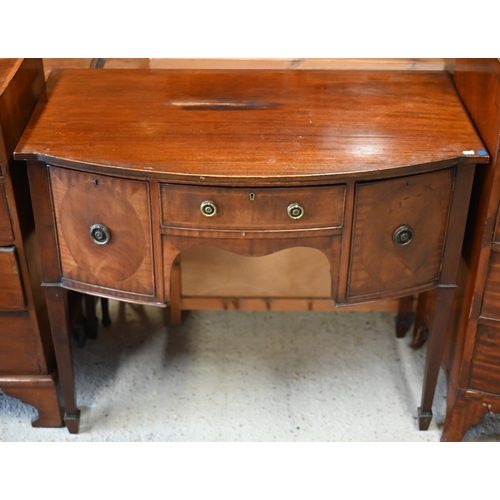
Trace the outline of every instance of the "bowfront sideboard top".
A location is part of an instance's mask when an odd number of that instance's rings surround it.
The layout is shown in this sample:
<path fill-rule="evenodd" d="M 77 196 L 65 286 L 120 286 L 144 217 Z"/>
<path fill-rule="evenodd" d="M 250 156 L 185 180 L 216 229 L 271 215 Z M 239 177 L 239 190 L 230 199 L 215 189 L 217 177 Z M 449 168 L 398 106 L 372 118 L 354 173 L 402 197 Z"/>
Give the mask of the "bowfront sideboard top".
<path fill-rule="evenodd" d="M 312 247 L 325 254 L 330 265 L 332 299 L 340 305 L 427 293 L 426 314 L 420 316 L 430 332 L 419 425 L 426 430 L 432 417 L 431 408 L 451 307 L 476 163 L 488 163 L 489 157 L 455 91 L 451 77 L 445 73 L 291 71 L 55 70 L 17 147 L 14 158 L 27 161 L 43 270 L 43 279 L 65 403 L 65 421 L 71 432 L 78 432 L 79 415 L 75 397 L 65 289 L 147 304 L 166 305 L 170 299 L 171 268 L 180 251 L 205 244 L 249 256 L 261 256 L 289 248 Z"/>
<path fill-rule="evenodd" d="M 400 168 L 461 162 L 474 163 L 487 161 L 477 153 L 483 147 L 447 73 L 286 71 L 84 70 L 54 70 L 49 78 L 46 90 L 16 152 L 17 159 L 35 159 L 60 166 L 79 167 L 83 164 L 93 170 L 103 167 L 117 173 L 159 175 L 171 181 L 239 185 L 252 184 L 325 183 L 338 180 L 338 175 L 355 176 L 369 172 L 384 175 L 397 175 Z"/>

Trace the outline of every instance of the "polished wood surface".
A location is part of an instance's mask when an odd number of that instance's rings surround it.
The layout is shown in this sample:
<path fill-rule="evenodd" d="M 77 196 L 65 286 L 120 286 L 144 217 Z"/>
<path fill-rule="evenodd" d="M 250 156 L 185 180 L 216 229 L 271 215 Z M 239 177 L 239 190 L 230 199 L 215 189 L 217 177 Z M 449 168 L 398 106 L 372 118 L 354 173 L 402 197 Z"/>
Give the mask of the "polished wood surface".
<path fill-rule="evenodd" d="M 202 223 L 205 229 L 224 230 L 252 229 L 265 230 L 284 230 L 332 228 L 342 226 L 345 194 L 344 186 L 306 188 L 267 188 L 259 189 L 243 188 L 239 189 L 206 187 L 180 186 L 164 184 L 160 186 L 162 198 L 162 223 L 164 227 L 198 228 Z M 202 203 L 208 200 L 213 201 L 217 207 L 217 214 L 213 217 L 207 217 L 202 214 L 200 208 Z M 304 207 L 304 214 L 298 219 L 292 219 L 288 214 L 288 207 L 296 202 Z"/>
<path fill-rule="evenodd" d="M 458 278 L 458 286 L 444 351 L 443 366 L 447 375 L 448 386 L 447 399 L 447 413 L 442 436 L 443 441 L 460 441 L 470 426 L 474 425 L 489 411 L 500 412 L 500 399 L 495 395 L 500 393 L 496 361 L 498 347 L 496 337 L 498 310 L 498 254 L 494 246 L 500 196 L 500 161 L 499 157 L 500 139 L 500 61 L 496 59 L 457 59 L 455 68 L 454 81 L 458 92 L 491 156 L 490 163 L 476 172 L 470 210 Z"/>
<path fill-rule="evenodd" d="M 453 168 L 436 172 L 375 183 L 365 183 L 358 186 L 357 199 L 354 218 L 353 247 L 351 258 L 348 295 L 352 297 L 371 294 L 393 289 L 397 289 L 437 280 L 439 275 L 449 211 L 449 207 L 455 174 Z M 387 234 L 404 224 L 409 226 L 414 234 L 409 245 L 396 245 Z"/>
<path fill-rule="evenodd" d="M 44 85 L 43 67 L 41 59 L 18 59 L 0 60 L 0 162 L 2 175 L 0 179 L 0 390 L 34 406 L 38 411 L 38 418 L 33 422 L 33 426 L 63 426 L 56 384 L 57 372 L 47 310 L 41 286 L 40 259 L 37 250 L 32 210 L 25 164 L 14 162 L 12 156 L 13 150 L 31 114 Z"/>
<path fill-rule="evenodd" d="M 0 182 L 0 242 L 11 242 L 15 239 L 12 231 L 11 217 L 9 211 L 4 184 Z"/>
<path fill-rule="evenodd" d="M 57 373 L 45 376 L 12 376 L 7 378 L 2 381 L 2 390 L 8 395 L 33 406 L 37 409 L 38 414 L 32 423 L 33 427 L 61 427 L 61 412 L 59 407 L 59 403 L 57 389 Z"/>
<path fill-rule="evenodd" d="M 0 87 L 0 164 L 8 161 L 21 135 L 44 85 L 43 67 L 40 59 L 11 60 L 0 68 L 0 81 L 4 81 Z"/>
<path fill-rule="evenodd" d="M 25 308 L 26 304 L 24 297 L 23 287 L 21 281 L 20 271 L 15 252 L 15 247 L 0 247 L 0 310 L 21 310 Z"/>
<path fill-rule="evenodd" d="M 125 79 L 121 70 L 54 70 L 48 79 L 47 88 L 23 138 L 17 146 L 16 159 L 37 160 L 63 166 L 74 166 L 81 163 L 114 171 L 146 175 L 160 174 L 171 180 L 207 184 L 211 182 L 245 185 L 257 180 L 262 184 L 329 182 L 337 175 L 355 175 L 376 171 L 381 175 L 410 166 L 461 161 L 472 164 L 486 161 L 478 153 L 483 147 L 454 90 L 450 76 L 443 73 L 340 72 L 202 71 L 130 71 Z M 466 156 L 463 151 L 474 151 Z M 129 104 L 123 107 L 124 98 Z"/>
<path fill-rule="evenodd" d="M 469 386 L 471 390 L 479 391 L 500 396 L 500 330 L 499 325 L 493 325 L 479 324 L 475 344 L 475 351 L 472 359 Z"/>
<path fill-rule="evenodd" d="M 457 271 L 475 165 L 489 160 L 447 74 L 367 72 L 296 72 L 254 71 L 244 72 L 69 70 L 52 72 L 48 88 L 15 152 L 15 158 L 27 160 L 43 269 L 44 281 L 65 404 L 65 421 L 71 433 L 78 431 L 79 419 L 68 330 L 67 289 L 142 303 L 182 304 L 182 297 L 169 286 L 181 280 L 177 264 L 180 253 L 198 246 L 212 246 L 244 256 L 257 257 L 303 246 L 322 251 L 330 267 L 330 297 L 340 305 L 405 296 L 424 291 L 430 292 L 424 314 L 430 334 L 419 419 L 420 429 L 428 427 Z M 90 240 L 89 229 L 96 223 L 109 225 L 112 240 L 100 249 Z M 395 237 L 396 229 L 412 224 L 413 237 L 402 246 Z M 205 197 L 221 209 L 212 217 L 204 217 L 199 208 Z M 289 204 L 302 203 L 306 214 L 297 221 L 285 214 Z M 151 294 L 132 281 L 124 288 L 116 283 L 151 276 Z M 153 253 L 151 274 L 141 267 L 149 252 L 141 246 L 144 237 Z M 122 255 L 131 259 L 116 268 L 109 261 L 120 260 Z M 137 255 L 131 242 L 137 240 Z"/>
<path fill-rule="evenodd" d="M 500 321 L 500 249 L 491 252 L 487 275 L 486 278 L 481 313 L 481 317 L 490 318 Z"/>
<path fill-rule="evenodd" d="M 92 175 L 52 167 L 49 172 L 58 230 L 62 272 L 64 278 L 146 295 L 154 296 L 148 186 L 146 182 L 117 180 L 111 177 Z M 89 228 L 95 224 L 102 224 L 110 229 L 111 239 L 107 245 L 96 244 L 90 237 Z"/>
<path fill-rule="evenodd" d="M 37 349 L 37 343 L 39 341 L 34 334 L 32 323 L 28 313 L 8 314 L 4 313 L 0 315 L 0 351 L 2 354 L 0 357 L 0 387 L 3 391 L 3 378 L 13 375 L 40 374 L 40 366 Z"/>

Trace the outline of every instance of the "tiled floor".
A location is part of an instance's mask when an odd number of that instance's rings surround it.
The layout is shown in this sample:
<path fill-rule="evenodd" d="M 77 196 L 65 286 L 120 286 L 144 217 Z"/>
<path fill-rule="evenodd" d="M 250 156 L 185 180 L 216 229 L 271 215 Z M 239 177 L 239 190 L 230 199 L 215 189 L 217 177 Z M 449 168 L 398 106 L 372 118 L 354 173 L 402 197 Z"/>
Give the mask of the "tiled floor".
<path fill-rule="evenodd" d="M 434 407 L 434 419 L 428 431 L 422 432 L 417 429 L 416 410 L 419 403 L 425 350 L 414 351 L 409 346 L 409 339 L 396 339 L 393 330 L 393 314 L 385 312 L 353 312 L 331 313 L 305 312 L 244 312 L 230 311 L 192 312 L 180 328 L 167 329 L 164 309 L 111 302 L 112 327 L 100 330 L 98 340 L 88 340 L 84 348 L 75 347 L 76 383 L 79 405 L 82 410 L 81 434 L 71 436 L 66 429 L 33 429 L 29 423 L 35 414 L 34 408 L 0 394 L 0 441 L 269 441 L 273 442 L 314 441 L 439 441 L 445 410 L 445 379 L 440 377 Z M 466 441 L 500 441 L 500 418 L 492 415 L 467 432 Z"/>

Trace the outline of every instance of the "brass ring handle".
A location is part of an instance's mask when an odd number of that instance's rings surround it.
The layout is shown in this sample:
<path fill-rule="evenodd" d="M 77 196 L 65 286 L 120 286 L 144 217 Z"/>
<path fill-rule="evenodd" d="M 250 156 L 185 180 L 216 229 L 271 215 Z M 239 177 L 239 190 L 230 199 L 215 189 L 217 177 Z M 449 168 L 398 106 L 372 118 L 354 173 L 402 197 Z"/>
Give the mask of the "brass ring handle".
<path fill-rule="evenodd" d="M 297 220 L 295 219 L 299 219 L 304 216 L 305 211 L 304 207 L 299 203 L 293 203 L 288 206 L 287 211 L 288 216 L 292 219 Z"/>
<path fill-rule="evenodd" d="M 108 244 L 111 238 L 111 234 L 108 228 L 101 224 L 93 224 L 90 229 L 90 235 L 93 242 L 99 245 L 103 245 Z"/>
<path fill-rule="evenodd" d="M 405 246 L 409 244 L 412 240 L 414 234 L 412 228 L 406 225 L 404 225 L 399 227 L 394 231 L 393 236 L 393 242 L 399 246 Z"/>
<path fill-rule="evenodd" d="M 203 202 L 202 202 L 200 206 L 200 210 L 203 215 L 207 217 L 213 217 L 217 214 L 218 208 L 214 201 L 208 200 Z"/>

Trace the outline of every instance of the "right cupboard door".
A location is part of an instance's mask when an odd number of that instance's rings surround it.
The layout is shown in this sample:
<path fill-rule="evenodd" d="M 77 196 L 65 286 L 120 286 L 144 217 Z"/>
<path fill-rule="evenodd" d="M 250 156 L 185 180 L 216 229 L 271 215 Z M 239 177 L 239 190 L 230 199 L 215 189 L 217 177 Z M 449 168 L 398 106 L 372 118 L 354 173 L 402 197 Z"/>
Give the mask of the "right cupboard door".
<path fill-rule="evenodd" d="M 438 279 L 440 271 L 455 175 L 455 167 L 443 170 L 387 180 L 364 183 L 359 183 L 356 188 L 356 195 L 348 286 L 347 291 L 348 298 L 376 296 L 381 293 L 415 287 Z"/>

